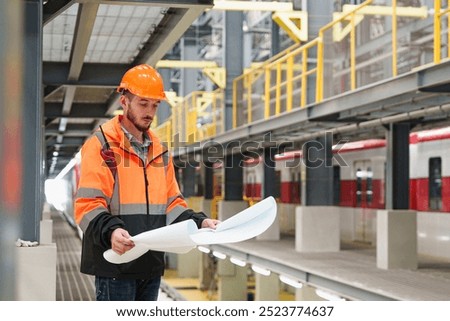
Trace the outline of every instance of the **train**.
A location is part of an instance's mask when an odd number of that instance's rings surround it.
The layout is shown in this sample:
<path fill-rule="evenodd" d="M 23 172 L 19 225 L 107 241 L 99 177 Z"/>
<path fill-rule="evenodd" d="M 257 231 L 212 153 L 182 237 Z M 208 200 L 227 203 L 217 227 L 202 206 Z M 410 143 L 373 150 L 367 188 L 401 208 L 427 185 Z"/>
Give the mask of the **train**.
<path fill-rule="evenodd" d="M 411 210 L 417 211 L 418 253 L 446 260 L 450 258 L 450 127 L 439 128 L 414 132 L 410 134 L 410 180 L 409 185 Z M 340 232 L 342 241 L 358 242 L 372 246 L 376 246 L 376 211 L 385 208 L 386 143 L 385 139 L 369 139 L 350 142 L 334 147 L 335 152 L 339 152 L 346 165 L 342 166 L 333 159 L 334 187 L 334 205 L 340 216 Z M 275 156 L 276 188 L 280 234 L 286 236 L 295 236 L 295 207 L 302 205 L 302 169 L 304 168 L 301 151 L 291 151 Z M 56 208 L 65 214 L 69 221 L 73 222 L 73 203 L 80 170 L 80 156 L 74 158 L 70 169 L 60 174 L 59 179 L 48 183 L 60 194 L 49 201 L 57 204 Z M 243 171 L 243 199 L 253 203 L 262 199 L 263 165 L 259 157 L 245 160 Z M 215 198 L 220 198 L 223 190 L 223 168 L 219 163 L 214 165 L 213 176 L 213 191 Z M 197 185 L 203 182 L 201 168 L 197 168 Z M 205 186 L 198 186 L 199 196 L 205 191 Z"/>
<path fill-rule="evenodd" d="M 422 254 L 450 260 L 450 126 L 442 128 L 418 131 L 410 134 L 409 210 L 417 211 L 418 241 L 418 251 Z M 375 246 L 376 242 L 376 213 L 378 209 L 385 209 L 386 139 L 366 139 L 332 147 L 346 163 L 344 167 L 333 158 L 334 205 L 340 213 L 341 241 L 359 242 Z M 275 156 L 276 186 L 281 234 L 295 236 L 295 207 L 302 204 L 302 169 L 304 165 L 302 159 L 302 151 L 291 151 Z M 260 158 L 245 160 L 243 171 L 243 198 L 253 203 L 262 198 L 263 164 Z M 215 182 L 220 183 L 222 172 L 219 165 L 215 171 Z M 215 186 L 214 191 L 221 189 Z"/>

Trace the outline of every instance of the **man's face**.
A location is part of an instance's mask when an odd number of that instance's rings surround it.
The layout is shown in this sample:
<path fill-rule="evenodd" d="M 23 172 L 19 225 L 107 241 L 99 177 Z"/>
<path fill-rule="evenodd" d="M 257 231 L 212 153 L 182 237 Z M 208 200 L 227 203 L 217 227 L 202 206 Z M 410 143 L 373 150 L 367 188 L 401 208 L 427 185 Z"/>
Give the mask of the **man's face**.
<path fill-rule="evenodd" d="M 157 108 L 159 105 L 160 101 L 155 99 L 150 99 L 142 98 L 138 96 L 128 94 L 121 97 L 121 101 L 124 111 L 124 115 L 138 130 L 143 132 L 148 130 L 154 118 Z"/>

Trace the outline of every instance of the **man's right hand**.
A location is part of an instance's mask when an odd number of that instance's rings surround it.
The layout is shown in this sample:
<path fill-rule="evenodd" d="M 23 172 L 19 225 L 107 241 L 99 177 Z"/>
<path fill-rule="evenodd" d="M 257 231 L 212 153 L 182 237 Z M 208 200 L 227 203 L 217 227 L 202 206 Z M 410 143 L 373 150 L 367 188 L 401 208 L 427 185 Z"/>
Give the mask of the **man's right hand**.
<path fill-rule="evenodd" d="M 120 255 L 124 254 L 127 251 L 131 249 L 135 246 L 134 242 L 130 239 L 131 237 L 127 231 L 121 228 L 116 228 L 111 235 L 111 242 L 112 250 Z"/>

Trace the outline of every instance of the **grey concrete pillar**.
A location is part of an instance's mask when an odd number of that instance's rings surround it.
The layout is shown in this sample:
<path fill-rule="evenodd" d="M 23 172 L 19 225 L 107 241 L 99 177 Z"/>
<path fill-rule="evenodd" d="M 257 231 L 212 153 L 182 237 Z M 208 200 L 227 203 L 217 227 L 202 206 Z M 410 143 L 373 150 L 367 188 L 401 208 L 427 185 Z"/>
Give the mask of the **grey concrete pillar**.
<path fill-rule="evenodd" d="M 219 278 L 218 285 L 218 297 L 219 301 L 247 301 L 247 267 L 240 267 L 230 262 L 228 259 L 222 260 L 219 259 L 218 264 L 218 274 Z"/>
<path fill-rule="evenodd" d="M 410 269 L 417 269 L 418 264 L 417 249 L 417 212 L 408 210 L 377 210 L 377 267 L 383 269 L 393 269 L 397 268 Z"/>
<path fill-rule="evenodd" d="M 331 252 L 340 250 L 340 223 L 339 208 L 330 206 L 300 206 L 296 208 L 295 250 L 299 252 Z"/>
<path fill-rule="evenodd" d="M 295 300 L 298 301 L 323 301 L 325 300 L 317 295 L 314 287 L 309 286 L 305 284 L 302 288 L 298 289 L 296 289 Z"/>
<path fill-rule="evenodd" d="M 255 301 L 279 301 L 280 283 L 278 275 L 272 272 L 269 276 L 260 275 L 262 274 L 255 273 Z"/>

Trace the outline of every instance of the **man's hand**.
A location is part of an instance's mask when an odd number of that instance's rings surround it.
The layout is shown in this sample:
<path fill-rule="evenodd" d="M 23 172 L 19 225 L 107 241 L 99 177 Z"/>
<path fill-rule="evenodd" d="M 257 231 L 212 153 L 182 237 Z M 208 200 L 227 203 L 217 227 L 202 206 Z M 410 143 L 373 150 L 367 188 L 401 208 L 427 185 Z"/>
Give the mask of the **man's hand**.
<path fill-rule="evenodd" d="M 204 228 L 210 228 L 215 229 L 220 222 L 219 220 L 211 219 L 207 218 L 202 221 L 201 227 Z"/>
<path fill-rule="evenodd" d="M 121 255 L 135 246 L 133 241 L 129 239 L 131 237 L 127 231 L 121 228 L 116 228 L 111 235 L 111 242 L 112 250 L 120 255 Z"/>

